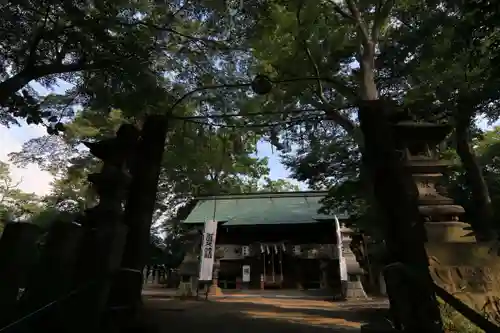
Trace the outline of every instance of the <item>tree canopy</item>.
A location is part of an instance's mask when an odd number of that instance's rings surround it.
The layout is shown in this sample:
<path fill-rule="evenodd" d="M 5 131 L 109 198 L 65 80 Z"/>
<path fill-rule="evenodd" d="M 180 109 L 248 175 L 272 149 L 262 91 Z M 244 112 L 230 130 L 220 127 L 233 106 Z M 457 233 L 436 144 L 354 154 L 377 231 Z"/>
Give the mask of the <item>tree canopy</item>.
<path fill-rule="evenodd" d="M 281 152 L 283 161 L 296 180 L 307 182 L 310 188 L 331 190 L 323 208 L 348 210 L 359 216 L 367 213 L 369 186 L 364 180 L 361 162 L 363 139 L 356 114 L 359 99 L 382 98 L 395 107 L 406 109 L 416 120 L 449 121 L 454 127 L 454 145 L 467 172 L 463 174 L 473 197 L 489 197 L 487 181 L 480 154 L 477 162 L 471 145 L 479 131 L 474 121 L 478 115 L 494 121 L 498 118 L 498 77 L 492 69 L 495 65 L 494 52 L 487 47 L 494 44 L 497 32 L 493 18 L 480 23 L 473 19 L 486 5 L 464 5 L 450 1 L 442 3 L 420 2 L 321 1 L 313 3 L 302 1 L 191 2 L 105 1 L 98 4 L 75 0 L 67 2 L 9 2 L 1 7 L 7 18 L 1 23 L 3 76 L 0 85 L 1 116 L 3 124 L 14 124 L 17 117 L 25 117 L 32 123 L 45 123 L 49 135 L 25 143 L 22 151 L 11 156 L 16 164 L 36 163 L 55 176 L 52 193 L 45 199 L 63 210 L 77 211 L 94 204 L 95 196 L 87 186 L 86 175 L 100 166 L 79 143 L 112 136 L 118 125 L 126 121 L 141 127 L 146 115 L 152 113 L 171 114 L 172 120 L 165 148 L 159 185 L 158 216 L 173 211 L 192 196 L 217 193 L 271 190 L 297 190 L 296 186 L 282 180 L 268 180 L 269 167 L 265 158 L 256 157 L 257 142 L 266 140 Z M 258 74 L 265 74 L 274 82 L 270 93 L 262 96 L 237 86 L 251 81 Z M 33 81 L 50 89 L 63 81 L 71 86 L 64 94 L 42 94 L 34 88 Z M 473 29 L 482 33 L 468 37 Z"/>

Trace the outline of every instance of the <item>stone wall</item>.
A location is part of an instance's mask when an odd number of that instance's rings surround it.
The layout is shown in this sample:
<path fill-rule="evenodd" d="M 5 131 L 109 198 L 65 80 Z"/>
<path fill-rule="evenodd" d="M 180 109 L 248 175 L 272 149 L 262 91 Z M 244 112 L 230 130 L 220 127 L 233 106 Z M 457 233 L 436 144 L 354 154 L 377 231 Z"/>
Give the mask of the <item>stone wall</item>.
<path fill-rule="evenodd" d="M 436 283 L 475 310 L 486 315 L 492 320 L 500 323 L 500 312 L 497 306 L 500 301 L 500 258 L 493 243 L 478 243 L 470 236 L 466 242 L 467 237 L 454 238 L 449 235 L 449 242 L 429 242 L 426 247 L 429 258 L 431 276 Z M 449 233 L 457 235 L 457 231 L 453 230 Z"/>

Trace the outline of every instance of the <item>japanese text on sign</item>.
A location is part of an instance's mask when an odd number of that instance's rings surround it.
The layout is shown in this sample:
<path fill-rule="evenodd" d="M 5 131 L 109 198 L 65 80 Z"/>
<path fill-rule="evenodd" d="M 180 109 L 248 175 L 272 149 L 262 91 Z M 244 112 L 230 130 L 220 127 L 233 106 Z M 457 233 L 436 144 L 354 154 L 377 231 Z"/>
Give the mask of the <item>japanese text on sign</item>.
<path fill-rule="evenodd" d="M 214 263 L 216 235 L 217 229 L 217 221 L 206 221 L 203 236 L 203 241 L 201 245 L 201 258 L 199 276 L 199 281 L 209 281 L 212 279 L 213 267 Z"/>
<path fill-rule="evenodd" d="M 213 236 L 215 236 L 211 233 L 207 233 L 205 236 L 204 253 L 204 258 L 211 259 L 213 258 Z"/>

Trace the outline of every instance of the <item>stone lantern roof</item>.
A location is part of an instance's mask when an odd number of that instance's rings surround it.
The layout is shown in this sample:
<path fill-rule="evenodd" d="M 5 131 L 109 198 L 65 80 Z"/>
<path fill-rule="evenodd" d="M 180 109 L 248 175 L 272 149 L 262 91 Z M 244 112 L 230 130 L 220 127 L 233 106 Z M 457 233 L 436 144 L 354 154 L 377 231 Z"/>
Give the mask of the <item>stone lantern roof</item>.
<path fill-rule="evenodd" d="M 396 140 L 400 142 L 412 143 L 423 142 L 436 145 L 443 141 L 452 129 L 451 125 L 444 123 L 438 123 L 440 124 L 425 122 L 405 121 L 401 121 L 394 125 Z"/>

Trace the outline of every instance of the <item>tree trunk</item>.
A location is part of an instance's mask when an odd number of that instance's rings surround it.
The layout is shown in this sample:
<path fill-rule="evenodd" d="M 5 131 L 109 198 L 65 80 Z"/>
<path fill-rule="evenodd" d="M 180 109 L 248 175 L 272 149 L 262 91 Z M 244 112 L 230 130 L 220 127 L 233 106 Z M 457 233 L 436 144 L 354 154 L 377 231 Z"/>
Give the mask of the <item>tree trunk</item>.
<path fill-rule="evenodd" d="M 405 332 L 420 332 L 439 333 L 443 332 L 438 304 L 432 288 L 432 279 L 429 272 L 427 255 L 425 249 L 425 231 L 421 215 L 418 210 L 417 201 L 418 192 L 409 172 L 404 168 L 396 150 L 393 134 L 393 128 L 387 119 L 386 111 L 382 101 L 378 100 L 361 101 L 359 112 L 359 119 L 364 138 L 363 162 L 369 174 L 373 187 L 376 202 L 379 210 L 386 222 L 386 244 L 393 262 L 399 262 L 417 271 L 423 283 L 423 287 L 419 288 L 406 277 L 400 277 L 407 281 L 405 289 L 392 296 L 397 298 L 408 308 L 403 312 L 412 314 L 404 317 L 402 322 Z"/>
<path fill-rule="evenodd" d="M 122 305 L 135 305 L 139 303 L 142 289 L 142 279 L 138 277 L 137 271 L 141 273 L 146 262 L 149 243 L 151 224 L 156 203 L 157 187 L 168 128 L 168 120 L 166 116 L 152 115 L 147 117 L 141 132 L 141 138 L 131 171 L 133 177 L 128 196 L 125 211 L 124 221 L 128 228 L 127 240 L 122 261 L 122 268 L 128 269 L 123 275 L 118 277 L 115 283 L 115 289 L 112 295 L 112 302 Z"/>
<path fill-rule="evenodd" d="M 492 225 L 494 213 L 488 188 L 483 176 L 482 168 L 478 163 L 473 148 L 471 147 L 470 124 L 470 117 L 464 115 L 459 111 L 460 116 L 455 116 L 456 122 L 455 134 L 456 146 L 456 151 L 459 156 L 465 171 L 465 177 L 471 191 L 472 200 L 475 208 L 474 212 L 476 217 L 474 225 L 481 237 L 487 236 L 487 231 Z"/>

